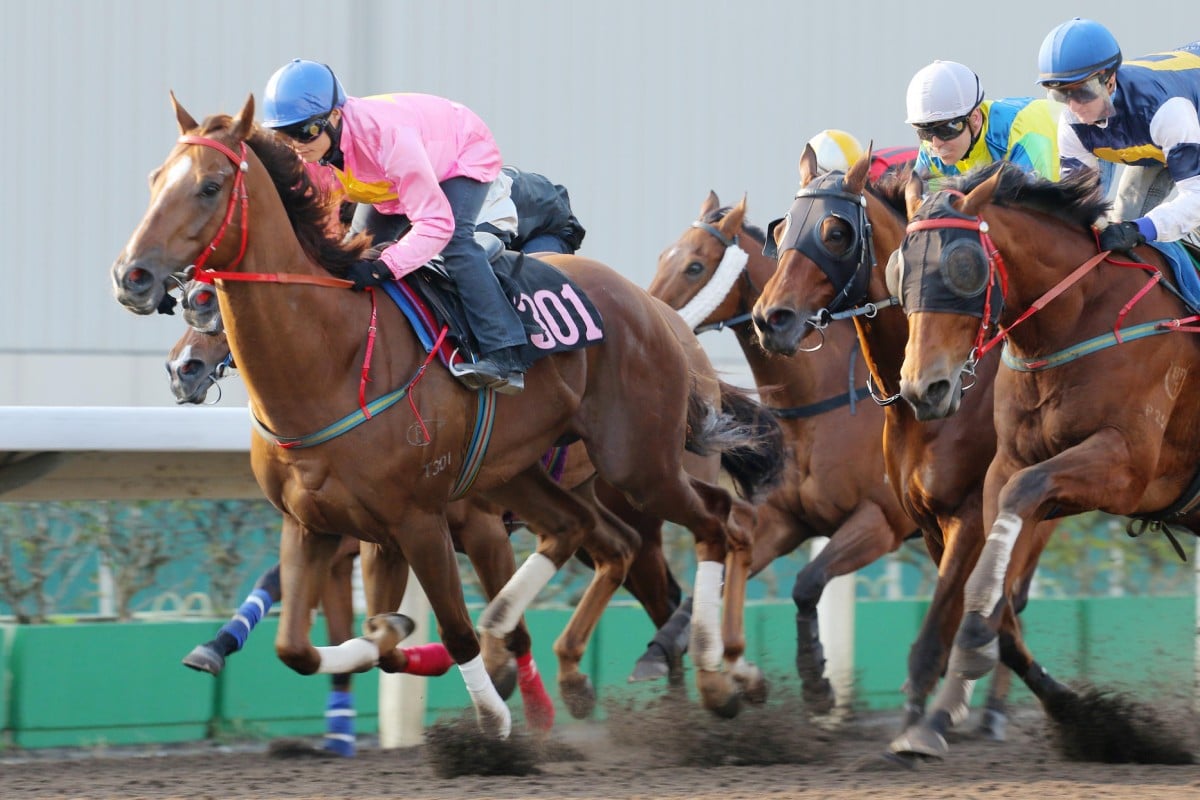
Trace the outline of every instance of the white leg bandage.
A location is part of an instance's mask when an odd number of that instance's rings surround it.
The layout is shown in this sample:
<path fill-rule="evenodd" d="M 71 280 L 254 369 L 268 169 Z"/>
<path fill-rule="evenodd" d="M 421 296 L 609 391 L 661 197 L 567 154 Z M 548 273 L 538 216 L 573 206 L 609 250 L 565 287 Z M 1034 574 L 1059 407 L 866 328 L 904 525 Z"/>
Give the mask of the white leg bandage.
<path fill-rule="evenodd" d="M 480 628 L 486 632 L 499 638 L 503 638 L 515 628 L 524 611 L 555 574 L 557 569 L 552 560 L 542 554 L 534 552 L 518 569 L 484 611 L 480 619 Z"/>
<path fill-rule="evenodd" d="M 508 708 L 499 695 L 486 671 L 481 654 L 464 664 L 458 665 L 476 711 L 477 718 L 485 732 L 497 734 L 499 738 L 507 739 L 511 731 L 511 715 Z"/>
<path fill-rule="evenodd" d="M 988 537 L 978 562 L 966 584 L 964 611 L 977 612 L 986 616 L 991 614 L 1002 594 L 1005 577 L 1013 549 L 1022 527 L 1021 519 L 1011 512 L 1003 512 L 998 516 Z"/>
<path fill-rule="evenodd" d="M 724 565 L 713 561 L 700 561 L 697 566 L 693 597 L 692 631 L 689 652 L 698 669 L 710 671 L 720 671 L 724 649 L 720 625 L 721 600 Z"/>
<path fill-rule="evenodd" d="M 934 701 L 933 711 L 947 711 L 950 715 L 952 724 L 956 726 L 962 723 L 967 717 L 970 711 L 969 704 L 976 681 L 954 677 L 953 671 L 948 671 L 947 675 L 943 680 Z"/>
<path fill-rule="evenodd" d="M 335 646 L 316 647 L 320 657 L 320 664 L 317 671 L 320 674 L 338 674 L 362 672 L 377 665 L 379 660 L 379 651 L 374 643 L 362 637 L 356 637 Z"/>

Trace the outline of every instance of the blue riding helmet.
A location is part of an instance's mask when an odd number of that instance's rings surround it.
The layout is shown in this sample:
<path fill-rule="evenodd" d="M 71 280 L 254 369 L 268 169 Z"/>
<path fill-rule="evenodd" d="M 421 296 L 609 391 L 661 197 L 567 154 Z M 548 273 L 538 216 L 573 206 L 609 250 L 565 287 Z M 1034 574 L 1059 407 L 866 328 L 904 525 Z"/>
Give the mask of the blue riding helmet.
<path fill-rule="evenodd" d="M 270 77 L 264 93 L 263 114 L 263 126 L 271 128 L 279 128 L 308 120 L 314 117 L 327 114 L 334 109 L 344 105 L 346 97 L 345 91 L 331 68 L 321 63 L 296 58 L 279 69 Z"/>
<path fill-rule="evenodd" d="M 1099 72 L 1116 69 L 1122 61 L 1122 54 L 1118 43 L 1106 27 L 1095 21 L 1076 17 L 1054 28 L 1043 41 L 1038 56 L 1039 84 L 1070 84 L 1084 79 Z"/>

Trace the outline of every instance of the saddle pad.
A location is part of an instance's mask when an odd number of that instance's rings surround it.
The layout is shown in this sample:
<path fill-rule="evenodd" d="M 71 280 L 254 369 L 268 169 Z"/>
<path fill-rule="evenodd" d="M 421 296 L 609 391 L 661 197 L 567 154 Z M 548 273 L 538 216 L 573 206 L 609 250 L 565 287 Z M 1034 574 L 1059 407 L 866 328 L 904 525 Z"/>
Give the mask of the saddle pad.
<path fill-rule="evenodd" d="M 1162 253 L 1170 265 L 1175 282 L 1185 300 L 1193 310 L 1200 311 L 1200 276 L 1197 272 L 1197 265 L 1189 253 L 1179 241 L 1173 242 L 1151 242 L 1150 244 Z"/>
<path fill-rule="evenodd" d="M 520 253 L 505 252 L 493 264 L 500 284 L 513 303 L 526 329 L 528 340 L 521 353 L 527 365 L 549 354 L 579 349 L 601 342 L 604 338 L 602 317 L 580 288 L 559 270 L 548 264 Z M 443 323 L 449 327 L 449 335 L 454 341 L 453 349 L 478 353 L 459 297 L 451 280 L 441 273 L 430 269 L 418 269 L 400 281 L 419 300 L 434 319 L 437 331 Z"/>

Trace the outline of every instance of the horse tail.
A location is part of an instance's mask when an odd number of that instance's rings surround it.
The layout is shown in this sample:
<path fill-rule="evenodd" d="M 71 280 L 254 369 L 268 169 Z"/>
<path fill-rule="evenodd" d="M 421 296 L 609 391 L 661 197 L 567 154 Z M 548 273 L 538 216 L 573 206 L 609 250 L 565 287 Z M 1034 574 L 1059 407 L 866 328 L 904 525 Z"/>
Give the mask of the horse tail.
<path fill-rule="evenodd" d="M 719 380 L 721 407 L 719 412 L 712 408 L 694 383 L 689 396 L 687 450 L 700 455 L 720 453 L 722 468 L 731 476 L 741 496 L 750 499 L 777 484 L 783 472 L 786 445 L 782 429 L 775 417 L 746 392 Z"/>

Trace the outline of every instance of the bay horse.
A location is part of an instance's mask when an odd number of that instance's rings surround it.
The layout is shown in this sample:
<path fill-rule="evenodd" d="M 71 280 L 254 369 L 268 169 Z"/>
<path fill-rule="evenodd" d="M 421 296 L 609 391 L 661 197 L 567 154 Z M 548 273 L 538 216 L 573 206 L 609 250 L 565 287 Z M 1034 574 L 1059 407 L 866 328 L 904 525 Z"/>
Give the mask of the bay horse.
<path fill-rule="evenodd" d="M 459 665 L 481 727 L 490 737 L 507 737 L 512 718 L 483 669 L 478 640 L 465 604 L 447 528 L 445 506 L 465 484 L 520 514 L 539 538 L 538 548 L 481 615 L 480 628 L 500 638 L 512 630 L 527 604 L 601 520 L 620 529 L 624 525 L 596 502 L 591 481 L 571 492 L 561 488 L 542 469 L 540 458 L 556 441 L 581 438 L 598 473 L 643 511 L 687 527 L 696 538 L 697 571 L 691 648 L 702 705 L 723 714 L 737 713 L 744 662 L 743 606 L 753 507 L 718 486 L 685 475 L 682 451 L 755 447 L 762 439 L 717 414 L 718 390 L 689 374 L 685 353 L 662 306 L 612 269 L 589 259 L 563 256 L 552 261 L 591 297 L 608 331 L 601 345 L 545 357 L 529 369 L 525 393 L 512 398 L 468 391 L 445 370 L 426 370 L 427 356 L 399 310 L 375 302 L 374 292 L 328 291 L 346 285 L 337 275 L 362 254 L 365 241 L 332 241 L 324 226 L 328 211 L 292 149 L 254 124 L 252 95 L 236 116 L 215 115 L 200 124 L 172 97 L 181 136 L 163 164 L 152 173 L 150 207 L 110 269 L 117 301 L 136 314 L 153 314 L 177 272 L 209 257 L 224 270 L 199 273 L 214 279 L 231 350 L 246 384 L 255 425 L 251 446 L 251 465 L 266 497 L 282 512 L 281 585 L 285 597 L 275 648 L 282 661 L 303 674 L 395 668 L 393 649 L 413 623 L 392 613 L 400 605 L 403 569 L 410 564 L 430 599 L 443 643 Z M 334 648 L 314 648 L 309 639 L 310 615 L 341 531 L 359 537 L 369 618 L 366 635 Z M 495 402 L 494 422 L 483 448 L 471 448 L 479 404 Z M 627 560 L 625 544 L 611 536 L 612 561 Z M 308 433 L 316 424 L 343 433 L 331 439 Z M 411 410 L 386 413 L 401 397 Z M 470 457 L 473 476 L 462 474 L 464 452 Z M 319 441 L 311 447 L 282 446 Z"/>
<path fill-rule="evenodd" d="M 601 482 L 596 486 L 601 501 L 640 535 L 623 584 L 646 611 L 656 628 L 662 628 L 680 604 L 683 592 L 669 568 L 662 545 L 662 520 L 651 520 L 631 507 L 622 495 Z M 480 578 L 483 595 L 490 600 L 516 571 L 508 536 L 511 527 L 498 508 L 479 496 L 451 502 L 447 507 L 450 534 L 456 551 L 467 555 Z M 171 348 L 165 364 L 173 394 L 179 403 L 204 404 L 208 393 L 235 366 L 224 331 L 208 335 L 190 326 Z M 587 620 L 588 609 L 580 604 L 556 647 L 563 696 L 573 716 L 590 716 L 595 703 L 594 687 L 580 669 L 584 649 L 595 625 Z M 344 534 L 341 551 L 349 554 L 346 570 L 340 570 L 338 561 L 322 601 L 332 644 L 351 638 L 350 565 L 358 552 L 358 539 Z M 531 661 L 529 633 L 522 619 L 506 643 L 522 670 L 521 690 L 528 718 L 553 720 L 553 708 L 545 714 L 540 675 Z M 547 459 L 555 465 L 554 478 L 568 488 L 580 485 L 595 473 L 580 442 L 548 452 Z M 196 646 L 183 663 L 217 675 L 228 652 L 218 640 Z M 720 460 L 687 452 L 683 458 L 689 474 L 716 480 Z M 675 679 L 686 642 L 679 642 L 677 636 L 668 636 L 667 663 Z M 696 372 L 716 377 L 703 349 L 688 347 L 689 360 Z M 506 673 L 490 668 L 503 698 L 511 692 L 517 670 Z M 500 665 L 504 652 L 488 654 L 488 646 L 500 643 L 493 637 L 483 638 L 485 663 Z M 727 388 L 721 401 L 736 418 L 746 410 L 736 405 Z M 212 319 L 200 314 L 205 327 L 220 328 L 218 308 Z M 576 555 L 590 567 L 595 565 L 585 546 Z M 730 471 L 738 470 L 737 463 L 729 463 Z"/>
<path fill-rule="evenodd" d="M 869 371 L 873 395 L 884 405 L 883 448 L 888 480 L 906 513 L 918 524 L 939 573 L 930 607 L 909 654 L 904 731 L 890 743 L 891 754 L 907 761 L 918 756 L 942 757 L 948 752 L 945 731 L 966 718 L 974 682 L 950 673 L 941 685 L 930 713 L 925 713 L 925 702 L 944 670 L 963 607 L 963 588 L 984 544 L 982 493 L 986 467 L 997 445 L 992 419 L 992 386 L 998 359 L 983 360 L 975 369 L 976 388 L 956 419 L 924 424 L 905 404 L 895 402 L 905 344 L 909 337 L 906 319 L 887 287 L 882 262 L 899 247 L 906 221 L 902 212 L 904 184 L 900 178 L 869 184 L 870 150 L 847 171 L 819 175 L 814 151 L 807 146 L 799 162 L 800 188 L 786 218 L 777 222 L 767 237 L 778 254 L 778 266 L 751 312 L 761 345 L 770 351 L 791 356 L 807 339 L 826 331 L 832 320 L 852 318 Z M 1002 640 L 1006 664 L 1040 697 L 1061 688 L 1026 650 L 1015 615 L 1017 607 L 1007 607 Z M 1001 724 L 1007 682 L 997 682 L 989 696 L 990 725 Z M 1024 590 L 1049 531 L 1047 525 L 1031 536 L 1030 574 L 1020 573 Z"/>
<path fill-rule="evenodd" d="M 883 409 L 866 399 L 857 339 L 850 326 L 830 327 L 821 353 L 797 358 L 779 358 L 760 348 L 749 313 L 776 268 L 776 261 L 763 255 L 764 231 L 747 221 L 745 196 L 733 207 L 722 207 L 716 194 L 710 191 L 695 222 L 659 255 L 657 271 L 648 291 L 680 311 L 686 322 L 700 331 L 732 329 L 753 374 L 762 401 L 780 421 L 789 448 L 783 478 L 759 503 L 750 567 L 752 575 L 813 537 L 828 536 L 830 543 L 797 574 L 791 596 L 797 607 L 797 649 L 795 662 L 807 708 L 819 713 L 833 709 L 834 690 L 824 675 L 825 660 L 818 627 L 817 604 L 827 583 L 835 577 L 850 574 L 900 547 L 905 539 L 919 532 L 887 482 L 882 451 Z"/>
<path fill-rule="evenodd" d="M 895 276 L 911 326 L 898 388 L 918 418 L 958 420 L 972 394 L 962 383 L 983 354 L 1002 342 L 1004 365 L 995 380 L 997 451 L 988 468 L 983 495 L 983 523 L 988 540 L 966 586 L 966 610 L 955 640 L 950 667 L 971 678 L 985 673 L 995 663 L 997 622 L 1012 605 L 1014 588 L 1040 548 L 1036 527 L 1047 518 L 1098 510 L 1142 520 L 1150 528 L 1169 524 L 1200 532 L 1196 453 L 1200 451 L 1200 426 L 1194 398 L 1200 389 L 1200 339 L 1168 333 L 1197 331 L 1195 314 L 1162 279 L 1172 274 L 1161 253 L 1150 245 L 1136 248 L 1133 259 L 1099 249 L 1094 225 L 1108 209 L 1094 176 L 1087 172 L 1053 184 L 1001 163 L 949 182 L 922 202 L 923 183 L 914 177 L 906 188 L 910 222 Z M 1191 762 L 1192 756 L 1177 747 L 1131 754 L 1129 741 L 1111 747 L 1124 760 Z M 1066 694 L 1046 704 L 1052 715 L 1071 719 L 1076 697 Z"/>

